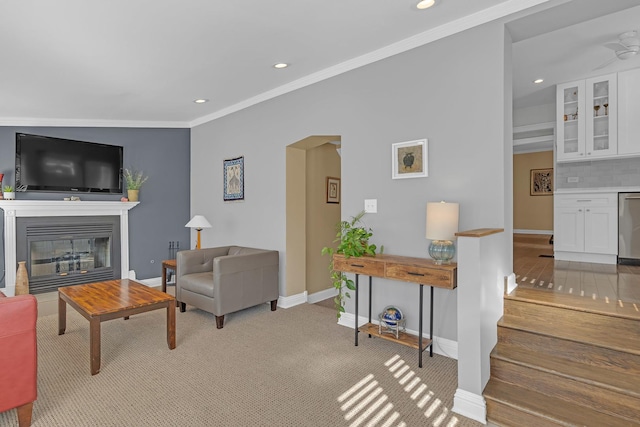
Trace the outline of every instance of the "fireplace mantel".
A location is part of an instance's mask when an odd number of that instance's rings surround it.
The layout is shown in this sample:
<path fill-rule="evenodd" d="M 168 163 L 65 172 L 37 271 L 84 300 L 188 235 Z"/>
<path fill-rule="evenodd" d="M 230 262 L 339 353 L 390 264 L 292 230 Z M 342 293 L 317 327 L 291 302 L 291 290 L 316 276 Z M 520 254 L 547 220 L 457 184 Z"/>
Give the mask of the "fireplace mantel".
<path fill-rule="evenodd" d="M 16 256 L 16 217 L 22 217 L 86 216 L 120 216 L 121 266 L 121 278 L 127 278 L 129 273 L 128 211 L 140 203 L 138 202 L 103 201 L 70 201 L 48 200 L 0 200 L 0 209 L 4 210 L 5 262 L 5 289 L 0 288 L 6 295 L 11 296 L 15 294 L 15 283 L 17 263 Z"/>

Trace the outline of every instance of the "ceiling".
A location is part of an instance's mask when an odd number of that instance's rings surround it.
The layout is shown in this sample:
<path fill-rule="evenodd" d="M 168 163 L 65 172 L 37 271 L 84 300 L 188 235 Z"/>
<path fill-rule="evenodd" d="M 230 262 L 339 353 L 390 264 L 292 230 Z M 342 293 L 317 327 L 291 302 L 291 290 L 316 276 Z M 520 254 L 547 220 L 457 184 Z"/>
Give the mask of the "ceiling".
<path fill-rule="evenodd" d="M 506 24 L 512 34 L 513 44 L 513 86 L 514 108 L 522 108 L 555 103 L 555 85 L 559 83 L 622 71 L 628 69 L 640 67 L 640 54 L 625 61 L 618 60 L 600 69 L 595 69 L 616 56 L 615 52 L 603 45 L 607 43 L 617 42 L 619 34 L 635 29 L 640 35 L 640 0 L 617 0 L 613 1 L 591 0 L 577 0 Z M 544 78 L 543 84 L 534 84 L 533 79 Z"/>
<path fill-rule="evenodd" d="M 191 0 L 114 0 L 99 2 L 80 0 L 20 0 L 0 4 L 0 125 L 75 125 L 192 126 L 314 82 L 532 6 L 560 4 L 558 8 L 516 21 L 509 26 L 514 38 L 514 107 L 553 102 L 554 83 L 582 77 L 614 53 L 600 45 L 615 40 L 619 33 L 640 27 L 640 8 L 630 9 L 634 14 L 623 12 L 595 24 L 579 22 L 640 4 L 640 0 L 592 1 L 588 0 L 439 0 L 431 9 L 416 10 L 417 0 L 354 0 L 317 3 L 311 0 L 231 1 Z M 599 73 L 640 66 L 640 58 L 614 64 Z M 533 87 L 530 82 L 539 75 L 545 78 L 544 84 Z M 279 71 L 272 66 L 284 61 L 291 65 Z M 209 99 L 205 104 L 194 104 L 197 98 Z"/>

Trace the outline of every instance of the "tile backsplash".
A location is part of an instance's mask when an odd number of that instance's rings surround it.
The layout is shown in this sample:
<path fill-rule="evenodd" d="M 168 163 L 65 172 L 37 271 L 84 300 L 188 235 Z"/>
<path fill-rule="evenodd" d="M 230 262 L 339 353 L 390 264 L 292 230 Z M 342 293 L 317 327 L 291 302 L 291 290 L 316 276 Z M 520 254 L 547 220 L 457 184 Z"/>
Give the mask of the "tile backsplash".
<path fill-rule="evenodd" d="M 556 170 L 555 183 L 557 189 L 591 188 L 640 186 L 640 157 L 638 158 L 627 158 L 567 163 L 556 163 Z M 568 182 L 568 177 L 578 177 L 578 182 Z"/>

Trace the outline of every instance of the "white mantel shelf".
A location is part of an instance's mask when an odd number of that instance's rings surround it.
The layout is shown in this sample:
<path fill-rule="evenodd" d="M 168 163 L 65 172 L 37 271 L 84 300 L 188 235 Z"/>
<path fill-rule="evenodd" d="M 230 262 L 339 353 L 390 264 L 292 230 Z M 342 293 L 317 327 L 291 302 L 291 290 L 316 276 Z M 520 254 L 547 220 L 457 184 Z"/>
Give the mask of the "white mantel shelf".
<path fill-rule="evenodd" d="M 8 296 L 14 295 L 17 263 L 16 256 L 16 217 L 50 217 L 73 216 L 120 216 L 121 266 L 121 277 L 126 278 L 129 274 L 129 254 L 128 211 L 138 205 L 140 202 L 98 201 L 71 201 L 49 200 L 0 200 L 0 209 L 4 210 L 5 262 L 5 289 L 0 288 Z"/>

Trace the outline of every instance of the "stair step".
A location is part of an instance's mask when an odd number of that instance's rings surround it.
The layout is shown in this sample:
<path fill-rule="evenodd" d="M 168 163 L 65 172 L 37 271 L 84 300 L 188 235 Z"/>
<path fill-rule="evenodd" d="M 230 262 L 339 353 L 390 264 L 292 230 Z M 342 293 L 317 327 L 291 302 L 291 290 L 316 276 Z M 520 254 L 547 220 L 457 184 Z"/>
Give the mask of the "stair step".
<path fill-rule="evenodd" d="M 536 355 L 540 358 L 554 357 L 577 362 L 581 364 L 624 374 L 631 372 L 640 373 L 640 356 L 631 353 L 619 351 L 604 347 L 600 347 L 550 336 L 513 328 L 499 322 L 498 333 L 498 344 L 516 346 Z"/>
<path fill-rule="evenodd" d="M 604 388 L 616 393 L 627 395 L 639 400 L 640 398 L 640 371 L 628 370 L 624 373 L 601 367 L 591 366 L 563 358 L 550 356 L 543 356 L 518 347 L 505 344 L 498 344 L 491 353 L 491 357 L 510 363 L 514 363 L 580 382 L 593 386 Z M 640 406 L 640 399 L 638 404 Z"/>
<path fill-rule="evenodd" d="M 526 384 L 527 388 L 562 401 L 570 401 L 578 405 L 588 407 L 598 411 L 630 420 L 640 420 L 640 400 L 628 391 L 624 393 L 613 391 L 610 386 L 606 389 L 593 382 L 560 375 L 556 372 L 533 365 L 514 363 L 493 357 L 491 361 L 491 378 L 512 384 Z"/>
<path fill-rule="evenodd" d="M 550 306 L 513 300 L 505 300 L 503 317 L 500 322 L 505 325 L 519 325 L 517 328 L 547 335 L 614 349 L 640 355 L 640 321 L 633 319 L 559 308 Z"/>
<path fill-rule="evenodd" d="M 538 427 L 553 426 L 596 426 L 619 427 L 640 426 L 640 421 L 632 421 L 598 412 L 591 408 L 578 405 L 574 403 L 561 400 L 548 395 L 501 381 L 492 377 L 485 388 L 483 394 L 487 403 L 487 418 L 489 422 L 502 426 L 534 426 Z"/>
<path fill-rule="evenodd" d="M 518 287 L 509 294 L 504 297 L 505 305 L 509 300 L 530 302 L 534 304 L 551 306 L 579 311 L 595 313 L 610 316 L 639 320 L 640 322 L 640 303 L 628 302 L 617 300 L 607 300 L 600 298 L 593 299 L 591 296 L 582 297 L 577 295 L 557 293 Z"/>

